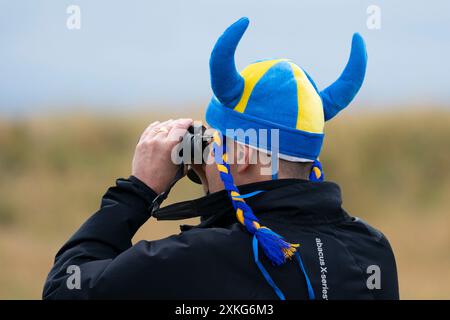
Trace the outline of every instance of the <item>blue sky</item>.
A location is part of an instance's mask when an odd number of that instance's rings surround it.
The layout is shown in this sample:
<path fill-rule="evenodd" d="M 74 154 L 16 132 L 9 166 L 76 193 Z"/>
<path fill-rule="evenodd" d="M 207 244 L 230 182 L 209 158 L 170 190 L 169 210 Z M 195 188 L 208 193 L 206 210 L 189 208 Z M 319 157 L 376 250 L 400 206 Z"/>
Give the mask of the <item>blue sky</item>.
<path fill-rule="evenodd" d="M 343 69 L 348 56 L 352 32 L 359 31 L 367 42 L 369 61 L 366 81 L 356 101 L 369 107 L 377 107 L 426 103 L 450 105 L 450 1 L 368 1 L 360 0 L 334 1 L 314 0 L 251 1 L 233 0 L 169 1 L 53 0 L 0 0 L 0 116 L 30 115 L 51 111 L 71 111 L 79 106 L 100 111 L 120 111 L 143 108 L 160 103 L 178 108 L 196 103 L 200 107 L 206 106 L 211 94 L 208 65 L 209 55 L 216 39 L 226 27 L 241 16 L 249 16 L 251 23 L 237 51 L 236 59 L 239 69 L 260 58 L 288 57 L 307 70 L 321 89 L 335 80 Z M 78 5 L 81 10 L 81 30 L 68 30 L 66 26 L 67 15 L 66 10 L 69 5 Z M 373 4 L 381 8 L 381 30 L 369 30 L 366 25 L 368 6 Z"/>

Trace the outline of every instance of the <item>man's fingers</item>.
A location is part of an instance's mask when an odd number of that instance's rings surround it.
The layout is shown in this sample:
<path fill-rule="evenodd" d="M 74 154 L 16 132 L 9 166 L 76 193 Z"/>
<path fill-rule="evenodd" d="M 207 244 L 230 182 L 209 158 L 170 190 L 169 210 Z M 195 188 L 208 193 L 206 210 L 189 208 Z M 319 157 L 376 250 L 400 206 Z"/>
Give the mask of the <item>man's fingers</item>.
<path fill-rule="evenodd" d="M 165 122 L 153 129 L 154 137 L 158 139 L 167 137 L 173 125 L 174 121 L 174 120 L 171 119 Z"/>
<path fill-rule="evenodd" d="M 160 121 L 155 121 L 145 128 L 145 129 L 141 135 L 139 141 L 140 142 L 146 137 L 151 130 L 160 124 Z"/>
<path fill-rule="evenodd" d="M 140 141 L 148 137 L 152 137 L 156 135 L 161 127 L 166 126 L 170 121 L 171 123 L 172 119 L 162 122 L 158 121 L 156 121 L 151 124 L 146 128 L 141 136 Z"/>
<path fill-rule="evenodd" d="M 172 125 L 171 129 L 167 137 L 170 142 L 179 142 L 180 140 L 184 135 L 189 127 L 193 122 L 193 120 L 188 118 L 184 118 L 186 119 L 179 119 L 173 122 Z"/>
<path fill-rule="evenodd" d="M 154 127 L 160 123 L 160 121 L 155 121 L 149 125 L 148 128 L 150 128 Z"/>
<path fill-rule="evenodd" d="M 159 139 L 163 139 L 167 138 L 171 142 L 178 142 L 182 136 L 186 133 L 187 128 L 192 124 L 193 120 L 185 118 L 184 119 L 172 120 L 172 119 L 162 122 L 156 121 L 149 125 L 145 130 L 141 136 L 139 140 L 140 141 L 151 138 Z"/>

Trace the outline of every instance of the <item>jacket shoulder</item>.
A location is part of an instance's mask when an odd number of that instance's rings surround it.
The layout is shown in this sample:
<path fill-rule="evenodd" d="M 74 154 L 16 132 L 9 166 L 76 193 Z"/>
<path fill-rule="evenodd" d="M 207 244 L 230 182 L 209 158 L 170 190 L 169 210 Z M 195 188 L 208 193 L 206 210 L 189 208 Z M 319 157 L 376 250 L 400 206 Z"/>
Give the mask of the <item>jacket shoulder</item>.
<path fill-rule="evenodd" d="M 211 254 L 216 250 L 226 250 L 226 248 L 234 246 L 241 241 L 249 241 L 250 235 L 245 232 L 239 225 L 235 224 L 228 228 L 196 228 L 173 235 L 163 239 L 151 241 L 141 241 L 136 244 L 136 246 L 142 246 L 146 247 L 150 254 L 156 256 L 165 251 L 164 257 L 174 256 L 172 258 L 182 259 L 187 258 L 193 261 L 192 257 L 198 254 L 207 253 Z"/>
<path fill-rule="evenodd" d="M 396 263 L 394 253 L 390 244 L 386 236 L 380 231 L 365 221 L 359 218 L 352 218 L 347 221 L 340 224 L 335 233 L 338 240 L 346 249 L 351 258 L 361 271 L 364 280 L 362 284 L 365 288 L 375 269 L 382 272 L 380 290 L 369 290 L 375 299 L 398 299 L 398 284 Z"/>

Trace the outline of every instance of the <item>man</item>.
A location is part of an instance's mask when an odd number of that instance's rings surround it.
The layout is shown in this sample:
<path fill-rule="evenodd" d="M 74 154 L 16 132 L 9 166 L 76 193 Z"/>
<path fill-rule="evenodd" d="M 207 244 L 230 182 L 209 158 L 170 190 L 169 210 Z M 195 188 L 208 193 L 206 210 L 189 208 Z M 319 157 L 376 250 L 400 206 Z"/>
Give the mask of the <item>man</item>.
<path fill-rule="evenodd" d="M 350 59 L 343 73 L 336 82 L 323 91 L 318 91 L 314 83 L 304 70 L 286 59 L 263 60 L 250 65 L 239 74 L 234 65 L 234 51 L 248 25 L 248 19 L 242 18 L 228 28 L 215 45 L 210 62 L 213 97 L 206 113 L 206 121 L 216 130 L 206 164 L 193 166 L 207 193 L 205 197 L 172 205 L 156 210 L 181 170 L 173 161 L 172 152 L 192 122 L 191 118 L 152 123 L 144 132 L 136 148 L 130 179 L 117 179 L 117 185 L 109 189 L 103 198 L 100 210 L 91 217 L 59 251 L 45 285 L 43 296 L 47 299 L 117 299 L 121 298 L 180 299 L 399 299 L 395 259 L 389 243 L 383 234 L 360 219 L 351 217 L 342 209 L 340 189 L 335 183 L 325 181 L 318 157 L 322 146 L 324 124 L 350 103 L 362 85 L 366 66 L 366 54 L 363 40 L 357 33 L 353 39 Z M 132 246 L 131 240 L 136 231 L 150 218 L 152 211 L 155 217 L 172 219 L 201 216 L 201 223 L 197 226 L 182 226 L 182 233 L 155 241 L 141 241 Z M 252 139 L 245 135 L 235 134 L 237 130 L 269 131 L 268 137 Z M 69 270 L 78 270 L 78 284 L 74 276 Z M 269 175 L 267 171 L 267 159 L 271 160 Z"/>

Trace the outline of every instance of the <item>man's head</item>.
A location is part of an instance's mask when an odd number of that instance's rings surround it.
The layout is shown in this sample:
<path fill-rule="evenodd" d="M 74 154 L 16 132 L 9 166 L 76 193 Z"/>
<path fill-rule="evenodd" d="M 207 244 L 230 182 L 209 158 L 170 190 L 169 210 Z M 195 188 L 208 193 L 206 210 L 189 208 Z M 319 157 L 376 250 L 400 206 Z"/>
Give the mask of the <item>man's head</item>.
<path fill-rule="evenodd" d="M 259 151 L 252 147 L 227 139 L 228 151 L 227 160 L 236 185 L 242 185 L 250 183 L 264 181 L 272 179 L 272 157 L 266 153 Z M 213 148 L 209 148 L 209 152 L 207 162 L 202 166 L 194 166 L 195 171 L 202 181 L 205 191 L 216 192 L 224 189 L 224 185 L 221 179 L 216 165 L 214 161 Z M 278 159 L 278 178 L 285 179 L 290 178 L 294 178 L 307 180 L 309 176 L 313 162 L 294 162 L 281 159 Z"/>
<path fill-rule="evenodd" d="M 324 124 L 350 103 L 361 86 L 365 75 L 367 56 L 363 39 L 358 33 L 353 36 L 351 53 L 348 63 L 340 77 L 326 89 L 319 91 L 311 77 L 301 68 L 288 59 L 273 59 L 261 60 L 249 65 L 241 72 L 237 71 L 234 60 L 234 55 L 239 42 L 250 23 L 247 18 L 242 18 L 230 26 L 217 41 L 212 52 L 210 61 L 211 84 L 214 94 L 206 111 L 206 120 L 209 125 L 233 141 L 231 149 L 242 149 L 245 156 L 255 153 L 276 154 L 280 161 L 278 177 L 309 177 L 305 170 L 312 167 L 308 164 L 299 164 L 299 162 L 312 161 L 317 169 L 322 169 L 318 160 L 324 137 Z M 259 162 L 250 167 L 245 164 L 231 165 L 231 172 L 236 173 L 235 182 L 239 184 L 260 179 L 268 179 L 270 175 L 256 176 L 255 172 L 259 171 Z M 257 139 L 247 139 L 229 133 L 230 132 L 256 132 Z M 250 146 L 237 148 L 235 141 Z M 265 132 L 268 139 L 261 139 Z M 264 152 L 255 152 L 260 149 Z M 322 180 L 324 175 L 319 174 Z"/>
<path fill-rule="evenodd" d="M 318 178 L 323 179 L 321 172 L 316 172 L 322 169 L 318 159 L 324 136 L 324 123 L 332 118 L 352 101 L 362 84 L 365 74 L 367 59 L 364 41 L 358 33 L 353 36 L 351 53 L 348 63 L 340 77 L 326 89 L 319 91 L 313 80 L 303 69 L 287 59 L 273 59 L 261 60 L 251 64 L 239 73 L 235 67 L 234 56 L 237 46 L 248 26 L 249 22 L 248 18 L 241 18 L 227 29 L 217 41 L 212 52 L 210 61 L 211 84 L 214 94 L 206 113 L 206 120 L 209 125 L 228 138 L 228 151 L 234 154 L 227 159 L 230 164 L 230 171 L 237 185 L 273 178 L 270 174 L 262 174 L 262 170 L 271 170 L 265 167 L 273 154 L 278 161 L 278 178 L 308 178 L 311 167 Z M 205 167 L 205 175 L 210 191 L 222 189 L 218 171 L 210 164 Z M 227 132 L 256 132 L 257 139 L 249 140 Z M 268 132 L 267 139 L 261 139 L 263 131 Z"/>

